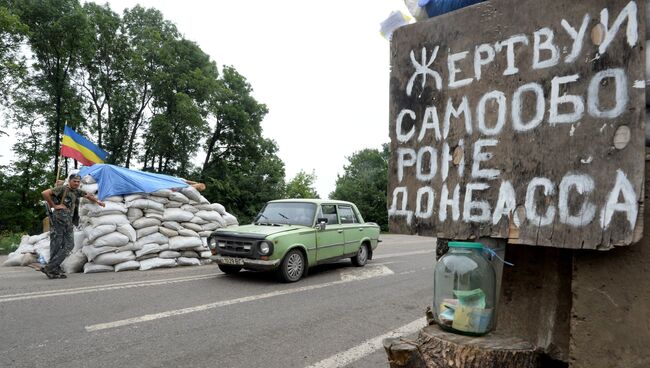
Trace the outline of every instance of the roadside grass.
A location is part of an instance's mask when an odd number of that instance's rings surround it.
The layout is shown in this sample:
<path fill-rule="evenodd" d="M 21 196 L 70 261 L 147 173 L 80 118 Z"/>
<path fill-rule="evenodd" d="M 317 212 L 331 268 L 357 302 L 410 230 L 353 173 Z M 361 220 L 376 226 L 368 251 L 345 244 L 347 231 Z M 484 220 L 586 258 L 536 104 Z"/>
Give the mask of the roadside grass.
<path fill-rule="evenodd" d="M 0 235 L 0 255 L 6 255 L 16 250 L 20 244 L 21 238 L 23 235 L 22 233 L 2 232 Z"/>

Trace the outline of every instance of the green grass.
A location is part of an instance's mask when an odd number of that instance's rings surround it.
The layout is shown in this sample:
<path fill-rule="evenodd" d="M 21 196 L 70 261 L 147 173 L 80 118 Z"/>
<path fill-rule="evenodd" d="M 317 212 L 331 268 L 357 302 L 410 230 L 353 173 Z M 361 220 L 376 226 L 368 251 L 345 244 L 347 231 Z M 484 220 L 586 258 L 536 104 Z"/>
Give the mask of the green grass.
<path fill-rule="evenodd" d="M 20 233 L 4 232 L 0 234 L 0 255 L 5 255 L 10 253 L 17 249 L 20 243 L 22 235 L 24 234 Z"/>

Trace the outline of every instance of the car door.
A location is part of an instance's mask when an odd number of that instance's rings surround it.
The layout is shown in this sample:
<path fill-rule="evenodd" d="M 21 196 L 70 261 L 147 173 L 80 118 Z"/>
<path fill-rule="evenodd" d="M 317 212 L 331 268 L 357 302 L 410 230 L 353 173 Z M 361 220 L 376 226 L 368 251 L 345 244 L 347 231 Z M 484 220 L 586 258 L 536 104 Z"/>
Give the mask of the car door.
<path fill-rule="evenodd" d="M 319 230 L 317 233 L 317 253 L 316 257 L 318 262 L 324 261 L 333 258 L 340 256 L 344 253 L 344 233 L 339 222 L 336 205 L 330 204 L 322 204 L 319 209 L 318 218 L 327 218 L 328 220 L 327 224 L 324 230 Z"/>
<path fill-rule="evenodd" d="M 360 246 L 360 242 L 364 235 L 364 229 L 361 225 L 358 217 L 353 209 L 351 205 L 338 205 L 338 211 L 342 228 L 344 232 L 344 251 L 346 255 L 356 254 Z"/>

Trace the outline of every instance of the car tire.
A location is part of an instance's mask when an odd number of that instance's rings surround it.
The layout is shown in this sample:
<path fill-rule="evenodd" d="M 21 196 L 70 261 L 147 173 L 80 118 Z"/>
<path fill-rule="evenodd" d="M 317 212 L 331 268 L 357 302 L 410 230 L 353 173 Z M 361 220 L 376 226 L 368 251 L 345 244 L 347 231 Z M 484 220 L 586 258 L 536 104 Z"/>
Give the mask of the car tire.
<path fill-rule="evenodd" d="M 369 250 L 367 244 L 362 244 L 359 249 L 356 255 L 353 257 L 351 259 L 353 265 L 359 267 L 363 267 L 367 263 L 369 255 Z"/>
<path fill-rule="evenodd" d="M 284 282 L 289 283 L 298 281 L 305 273 L 306 266 L 305 262 L 305 258 L 302 252 L 295 249 L 288 252 L 284 258 L 278 270 L 278 274 L 281 281 Z"/>
<path fill-rule="evenodd" d="M 235 274 L 239 272 L 242 268 L 241 266 L 227 265 L 218 265 L 219 269 L 226 274 Z"/>

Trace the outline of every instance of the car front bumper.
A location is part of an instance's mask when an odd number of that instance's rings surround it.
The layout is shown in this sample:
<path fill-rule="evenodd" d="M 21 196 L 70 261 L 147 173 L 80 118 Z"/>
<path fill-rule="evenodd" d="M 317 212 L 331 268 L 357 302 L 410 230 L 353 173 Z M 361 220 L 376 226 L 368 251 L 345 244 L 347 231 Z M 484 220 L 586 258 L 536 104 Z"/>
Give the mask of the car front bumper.
<path fill-rule="evenodd" d="M 233 257 L 217 255 L 214 255 L 209 258 L 219 265 L 241 266 L 248 269 L 261 270 L 271 270 L 276 268 L 280 265 L 280 260 L 264 260 L 252 259 L 237 257 Z"/>

